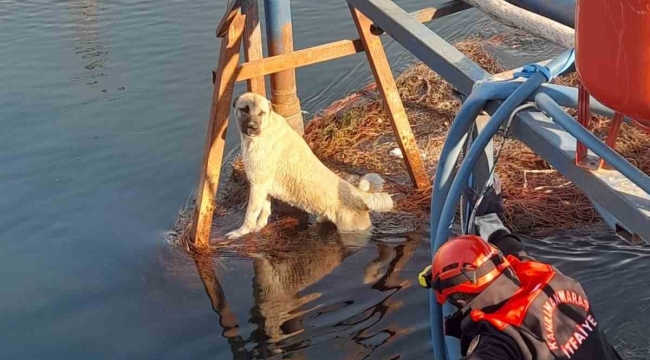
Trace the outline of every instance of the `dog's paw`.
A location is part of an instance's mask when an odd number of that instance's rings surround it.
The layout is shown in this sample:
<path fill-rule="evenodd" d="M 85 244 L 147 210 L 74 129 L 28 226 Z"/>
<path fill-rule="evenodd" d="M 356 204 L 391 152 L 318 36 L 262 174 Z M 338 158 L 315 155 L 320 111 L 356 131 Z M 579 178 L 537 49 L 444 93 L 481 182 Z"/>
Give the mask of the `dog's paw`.
<path fill-rule="evenodd" d="M 259 232 L 267 225 L 265 224 L 259 224 L 250 232 L 255 233 Z"/>
<path fill-rule="evenodd" d="M 241 228 L 230 232 L 225 235 L 227 239 L 236 239 L 241 237 L 251 232 L 243 228 Z"/>
<path fill-rule="evenodd" d="M 268 223 L 268 218 L 264 219 L 259 219 L 251 232 L 258 232 L 262 230 Z"/>

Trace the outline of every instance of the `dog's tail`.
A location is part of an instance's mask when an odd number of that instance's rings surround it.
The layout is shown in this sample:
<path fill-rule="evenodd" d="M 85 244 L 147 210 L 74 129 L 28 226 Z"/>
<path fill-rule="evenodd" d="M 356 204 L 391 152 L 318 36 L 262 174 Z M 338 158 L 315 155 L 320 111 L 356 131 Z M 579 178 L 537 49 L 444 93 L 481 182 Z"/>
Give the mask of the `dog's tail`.
<path fill-rule="evenodd" d="M 386 212 L 393 209 L 393 200 L 389 194 L 382 192 L 384 181 L 379 175 L 372 173 L 363 176 L 360 181 L 358 187 L 359 191 L 357 194 L 361 199 L 366 208 L 362 210 L 368 210 L 380 212 Z"/>

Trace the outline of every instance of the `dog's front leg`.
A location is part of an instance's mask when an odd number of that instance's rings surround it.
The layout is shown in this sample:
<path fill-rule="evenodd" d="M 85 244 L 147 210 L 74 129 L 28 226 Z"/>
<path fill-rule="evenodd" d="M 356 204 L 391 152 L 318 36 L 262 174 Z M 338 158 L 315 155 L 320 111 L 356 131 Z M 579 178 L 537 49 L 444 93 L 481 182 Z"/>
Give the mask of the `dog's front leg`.
<path fill-rule="evenodd" d="M 225 234 L 228 239 L 234 239 L 245 235 L 257 229 L 256 228 L 258 220 L 267 200 L 268 193 L 266 186 L 251 184 L 248 204 L 245 217 L 244 224 L 238 229 Z"/>
<path fill-rule="evenodd" d="M 270 216 L 271 212 L 271 207 L 272 197 L 268 194 L 265 200 L 254 230 L 253 231 L 253 232 L 257 232 L 259 231 L 267 225 L 269 216 Z"/>

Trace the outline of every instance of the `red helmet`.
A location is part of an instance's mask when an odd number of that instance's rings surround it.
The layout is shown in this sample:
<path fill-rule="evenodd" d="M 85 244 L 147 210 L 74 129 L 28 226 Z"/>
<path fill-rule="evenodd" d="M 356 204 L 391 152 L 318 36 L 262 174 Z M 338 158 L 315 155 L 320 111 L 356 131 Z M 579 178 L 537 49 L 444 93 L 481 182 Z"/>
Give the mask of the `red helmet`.
<path fill-rule="evenodd" d="M 448 241 L 440 247 L 433 260 L 431 274 L 431 286 L 435 293 L 436 299 L 440 304 L 445 303 L 450 295 L 458 293 L 465 294 L 476 294 L 482 291 L 510 265 L 497 248 L 475 235 L 464 235 Z"/>

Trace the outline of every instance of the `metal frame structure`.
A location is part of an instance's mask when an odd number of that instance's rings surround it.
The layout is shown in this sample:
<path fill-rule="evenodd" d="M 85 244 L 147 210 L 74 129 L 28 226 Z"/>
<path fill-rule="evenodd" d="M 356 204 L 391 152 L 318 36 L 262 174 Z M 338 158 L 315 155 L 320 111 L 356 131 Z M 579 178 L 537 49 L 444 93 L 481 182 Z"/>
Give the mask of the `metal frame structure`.
<path fill-rule="evenodd" d="M 523 112 L 517 115 L 513 128 L 513 134 L 580 188 L 592 200 L 603 217 L 614 230 L 628 232 L 625 236 L 650 241 L 650 196 L 615 170 L 602 169 L 594 171 L 580 168 L 575 165 L 576 140 L 540 113 L 530 112 Z M 415 19 L 391 0 L 347 0 L 349 4 L 363 12 L 388 34 L 452 85 L 462 94 L 469 95 L 475 83 L 493 77 L 469 59 L 427 27 Z M 494 112 L 498 105 L 496 101 L 485 108 L 489 113 Z"/>
<path fill-rule="evenodd" d="M 463 107 L 472 99 L 483 96 L 477 103 L 481 108 L 466 111 L 473 118 L 482 109 L 494 117 L 485 123 L 477 124 L 476 142 L 469 147 L 459 172 L 464 175 L 450 181 L 433 198 L 432 213 L 432 251 L 448 238 L 448 227 L 458 200 L 448 198 L 459 195 L 460 187 L 468 186 L 465 178 L 470 170 L 474 184 L 482 184 L 490 173 L 483 168 L 493 166 L 488 142 L 504 121 L 504 114 L 523 101 L 534 102 L 542 112 L 526 110 L 518 113 L 512 126 L 512 133 L 584 192 L 608 225 L 632 241 L 650 241 L 650 177 L 633 166 L 564 112 L 560 106 L 579 107 L 577 89 L 540 84 L 544 82 L 538 73 L 523 83 L 508 81 L 500 90 L 500 95 L 485 93 L 477 95 L 481 85 L 495 78 L 511 78 L 512 70 L 501 74 L 489 74 L 422 23 L 470 7 L 459 0 L 449 0 L 436 7 L 408 13 L 390 0 L 347 0 L 360 39 L 343 40 L 293 52 L 292 44 L 268 44 L 273 50 L 268 58 L 263 57 L 256 0 L 232 0 L 217 30 L 222 42 L 218 68 L 214 71 L 214 92 L 197 203 L 197 218 L 195 228 L 195 241 L 200 245 L 208 245 L 216 189 L 218 183 L 233 86 L 236 81 L 247 81 L 249 91 L 265 95 L 264 76 L 273 75 L 272 88 L 295 87 L 294 69 L 362 52 L 366 52 L 400 146 L 405 156 L 410 175 L 416 187 L 427 186 L 428 182 L 379 37 L 383 32 L 388 34 L 448 82 L 468 99 Z M 265 0 L 265 6 L 282 10 L 267 14 L 267 33 L 272 42 L 292 40 L 289 0 Z M 574 0 L 511 0 L 515 5 L 535 11 L 567 25 L 572 25 Z M 459 357 L 458 343 L 442 335 L 442 309 L 432 300 L 431 313 L 434 353 L 439 360 Z M 576 154 L 582 156 L 578 164 L 595 157 L 594 152 L 615 169 L 587 169 L 576 164 Z M 614 116 L 614 112 L 592 99 L 589 109 L 602 115 Z M 469 125 L 467 115 L 463 126 L 454 136 L 464 142 Z M 239 54 L 243 38 L 246 62 L 239 65 Z M 453 156 L 458 157 L 459 146 L 454 145 Z M 290 100 L 282 100 L 290 104 L 294 95 L 283 93 Z M 582 143 L 588 151 L 575 151 Z M 557 61 L 548 65 L 557 67 Z M 440 216 L 444 221 L 433 217 Z"/>
<path fill-rule="evenodd" d="M 393 38 L 466 96 L 470 94 L 476 83 L 490 78 L 508 76 L 512 71 L 495 75 L 489 74 L 422 23 L 466 9 L 468 5 L 458 0 L 448 0 L 436 6 L 411 13 L 406 12 L 391 0 L 347 0 L 360 35 L 359 39 L 344 40 L 263 58 L 257 0 L 232 0 L 217 30 L 217 35 L 222 38 L 219 66 L 214 72 L 214 92 L 197 204 L 197 218 L 195 233 L 199 244 L 207 244 L 214 208 L 214 198 L 218 182 L 234 81 L 247 81 L 249 91 L 266 94 L 264 76 L 282 73 L 304 66 L 365 52 L 371 64 L 400 145 L 406 156 L 407 168 L 416 187 L 428 186 L 427 178 L 399 97 L 378 35 L 385 32 Z M 575 149 L 575 143 L 566 132 L 551 132 L 548 122 L 542 117 L 525 112 L 518 115 L 513 128 L 513 133 L 585 192 L 612 228 L 629 233 L 628 237 L 650 240 L 650 198 L 641 190 L 633 185 L 628 186 L 623 176 L 614 171 L 603 169 L 592 171 L 574 166 L 575 156 L 566 152 Z M 274 4 L 275 8 L 284 8 L 283 19 L 275 19 L 270 25 L 277 28 L 287 23 L 287 4 Z M 538 0 L 517 0 L 525 7 L 539 6 Z M 239 64 L 239 50 L 243 42 L 246 62 Z M 499 105 L 495 101 L 485 108 L 489 113 Z M 286 2 L 290 0 L 266 0 L 265 3 Z M 566 17 L 567 11 L 551 11 Z M 571 4 L 570 0 L 561 0 L 559 4 Z M 482 175 L 478 174 L 474 182 L 480 182 Z M 273 14 L 267 14 L 267 19 L 274 19 Z M 278 33 L 272 29 L 266 33 Z"/>
<path fill-rule="evenodd" d="M 523 111 L 516 114 L 512 129 L 515 136 L 543 158 L 585 193 L 608 225 L 626 238 L 635 242 L 650 241 L 650 178 L 624 159 L 567 114 L 558 104 L 578 108 L 580 103 L 577 89 L 557 87 L 539 87 L 543 81 L 539 72 L 523 83 L 510 82 L 501 84 L 486 81 L 495 78 L 508 78 L 508 72 L 493 77 L 456 50 L 432 31 L 415 20 L 390 0 L 347 0 L 349 4 L 368 15 L 375 23 L 463 94 L 467 99 L 451 129 L 440 159 L 432 203 L 431 226 L 432 253 L 447 240 L 462 188 L 467 186 L 467 171 L 478 165 L 477 154 L 504 122 L 504 115 L 523 101 L 534 102 L 543 113 L 536 111 Z M 431 325 L 433 350 L 436 359 L 460 359 L 460 349 L 457 339 L 445 337 L 442 328 L 443 316 L 454 311 L 447 306 L 441 307 L 431 298 Z M 465 155 L 457 175 L 452 170 L 469 127 L 468 121 L 477 115 L 480 108 L 466 109 L 472 95 L 476 104 L 495 117 L 478 135 L 477 139 Z M 616 170 L 587 169 L 580 165 L 595 158 L 592 150 Z M 567 11 L 549 11 L 546 16 L 555 14 L 564 18 L 559 21 L 566 23 L 566 14 L 573 12 L 573 3 L 563 1 L 547 2 L 551 7 L 564 5 Z M 591 111 L 612 116 L 614 112 L 591 99 Z M 497 97 L 497 86 L 474 95 L 485 84 L 490 84 L 502 86 Z M 535 0 L 514 0 L 519 6 L 535 4 Z M 548 65 L 555 71 L 559 73 L 557 60 Z M 483 176 L 474 168 L 474 177 Z M 583 143 L 586 151 L 576 151 Z M 576 161 L 576 155 L 580 155 L 585 158 Z M 477 97 L 490 102 L 475 101 Z"/>
<path fill-rule="evenodd" d="M 293 41 L 290 0 L 264 0 L 269 57 L 264 57 L 262 43 L 257 0 L 230 0 L 226 12 L 215 32 L 222 39 L 218 66 L 213 72 L 214 89 L 197 198 L 193 236 L 198 247 L 208 246 L 215 204 L 216 193 L 219 182 L 226 132 L 233 94 L 234 82 L 246 80 L 248 91 L 266 96 L 265 76 L 270 74 L 272 100 L 275 110 L 286 118 L 296 131 L 302 132 L 302 118 L 300 114 L 300 105 L 296 95 L 295 69 L 359 53 L 365 52 L 370 65 L 398 144 L 404 155 L 406 167 L 415 188 L 425 188 L 429 186 L 429 180 L 423 163 L 379 36 L 383 32 L 383 28 L 374 23 L 361 11 L 350 5 L 351 16 L 359 34 L 359 39 L 342 40 L 297 51 L 293 51 Z M 407 16 L 419 23 L 428 21 L 469 8 L 465 3 L 447 0 L 436 7 L 425 8 Z M 239 53 L 243 43 L 245 62 L 239 64 Z"/>

